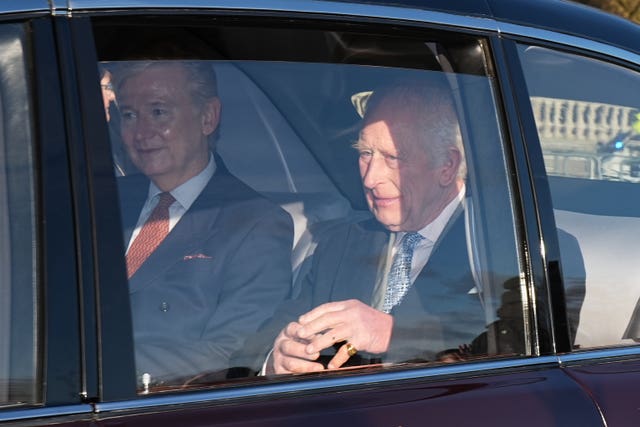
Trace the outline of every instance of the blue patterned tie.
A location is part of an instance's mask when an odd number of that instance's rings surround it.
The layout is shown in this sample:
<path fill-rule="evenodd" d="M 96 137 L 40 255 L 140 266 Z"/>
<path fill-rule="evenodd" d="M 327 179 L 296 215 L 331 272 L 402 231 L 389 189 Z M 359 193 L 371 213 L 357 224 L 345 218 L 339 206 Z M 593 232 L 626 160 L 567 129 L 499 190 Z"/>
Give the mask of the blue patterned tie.
<path fill-rule="evenodd" d="M 414 249 L 420 241 L 425 238 L 416 232 L 409 232 L 403 236 L 398 252 L 395 254 L 391 268 L 389 272 L 386 292 L 383 305 L 383 311 L 388 314 L 396 304 L 401 302 L 402 299 L 411 286 L 410 273 Z"/>

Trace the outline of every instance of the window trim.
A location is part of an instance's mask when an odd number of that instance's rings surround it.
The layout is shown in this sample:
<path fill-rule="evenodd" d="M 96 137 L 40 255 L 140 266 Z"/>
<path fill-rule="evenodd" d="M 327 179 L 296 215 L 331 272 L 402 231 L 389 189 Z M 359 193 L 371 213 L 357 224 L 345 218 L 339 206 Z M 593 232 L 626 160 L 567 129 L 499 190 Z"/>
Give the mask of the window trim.
<path fill-rule="evenodd" d="M 250 386 L 234 387 L 234 384 L 228 384 L 231 386 L 222 390 L 209 390 L 202 393 L 212 393 L 215 397 L 219 394 L 222 396 L 227 396 L 227 392 L 232 394 L 236 393 L 240 396 L 252 396 L 256 394 L 256 390 L 272 390 L 272 387 L 276 387 L 277 385 L 270 384 L 265 386 L 261 385 L 257 386 Z M 99 408 L 105 408 L 105 410 L 111 410 L 107 408 L 120 408 L 120 405 L 126 405 L 123 407 L 128 407 L 124 401 L 116 402 L 110 402 L 109 399 L 102 399 L 101 403 L 98 403 L 98 410 L 103 410 Z M 426 30 L 441 31 L 453 31 L 449 28 L 445 29 L 434 27 L 428 27 L 416 28 L 409 25 L 406 29 L 411 30 L 421 31 L 422 29 Z M 499 39 L 494 35 L 487 35 L 476 32 L 475 36 L 485 38 L 494 44 Z M 176 389 L 175 391 L 172 390 L 172 396 L 177 396 L 176 398 L 178 402 L 183 401 L 189 401 L 189 398 L 179 397 L 185 395 L 180 393 L 180 390 Z M 139 402 L 137 400 L 152 401 L 148 399 L 154 399 L 158 396 L 156 395 L 146 398 L 142 397 L 138 397 L 131 402 Z M 423 368 L 416 368 L 413 370 L 409 370 L 407 375 L 402 378 L 412 378 L 413 376 L 412 372 L 420 371 Z M 519 366 L 520 363 L 524 363 L 527 365 L 531 362 L 520 362 L 524 360 L 529 360 L 529 357 L 523 357 L 515 362 L 515 366 Z M 82 18 L 72 18 L 72 21 L 78 21 L 85 20 L 88 22 L 90 18 L 89 16 L 82 16 Z M 376 375 L 382 375 L 384 379 L 388 373 L 375 373 L 366 378 L 377 378 Z M 519 216 L 516 208 L 514 210 L 516 218 L 515 219 L 516 223 L 522 222 L 518 216 Z M 354 382 L 353 384 L 363 384 L 372 381 L 369 379 L 365 379 L 367 380 Z M 335 380 L 335 384 L 330 387 L 334 387 L 341 384 L 341 380 Z M 461 33 L 466 37 L 470 36 L 469 32 L 462 31 Z M 520 252 L 524 253 L 526 245 L 520 248 Z M 95 94 L 89 94 L 90 91 L 87 89 L 87 96 L 95 96 Z M 532 347 L 538 348 L 539 346 L 537 342 L 532 345 Z M 76 60 L 79 63 L 82 57 L 78 56 Z M 266 394 L 272 393 L 272 391 L 259 392 Z M 531 352 L 535 355 L 540 355 L 539 351 L 535 352 Z M 497 99 L 497 104 L 501 103 L 502 99 Z M 93 103 L 99 104 L 96 97 Z M 331 21 L 329 19 L 326 24 L 331 25 Z M 552 346 L 549 344 L 545 344 L 547 348 Z M 121 16 L 129 17 L 130 15 L 125 14 Z M 294 384 L 292 389 L 296 389 L 297 386 Z M 475 372 L 475 369 L 472 369 L 468 372 Z M 439 375 L 437 370 L 433 375 Z M 229 397 L 221 397 L 218 399 L 225 399 Z M 172 398 L 166 398 L 170 401 L 173 402 Z M 517 188 L 514 188 L 514 192 L 518 192 Z M 535 331 L 535 324 L 531 329 Z M 417 376 L 419 378 L 424 375 L 421 374 Z M 505 145 L 511 145 L 508 141 Z M 424 368 L 427 369 L 438 369 L 436 368 Z M 87 148 L 91 151 L 91 146 Z M 527 334 L 531 337 L 531 332 Z M 466 372 L 463 368 L 461 372 Z M 302 390 L 306 386 L 301 386 Z M 521 265 L 526 265 L 525 263 L 521 263 Z M 103 334 L 102 338 L 104 339 L 105 335 Z M 546 350 L 548 355 L 550 351 Z M 492 362 L 483 362 L 487 364 Z M 122 260 L 118 261 L 122 264 Z M 91 100 L 88 98 L 87 102 Z M 300 382 L 305 384 L 307 382 Z M 237 391 L 239 388 L 241 391 Z M 127 396 L 130 398 L 133 396 Z M 106 318 L 104 321 L 107 322 Z M 194 396 L 190 394 L 189 396 Z"/>
<path fill-rule="evenodd" d="M 284 0 L 270 0 L 266 2 L 258 0 L 218 0 L 214 3 L 206 0 L 189 0 L 177 2 L 171 0 L 149 1 L 141 0 L 134 5 L 125 0 L 115 0 L 106 5 L 95 0 L 74 0 L 69 2 L 69 9 L 72 13 L 97 12 L 115 9 L 120 13 L 124 10 L 134 14 L 138 9 L 154 10 L 160 14 L 189 13 L 189 10 L 205 13 L 237 13 L 250 12 L 256 16 L 261 13 L 272 15 L 308 14 L 315 18 L 334 16 L 338 19 L 348 18 L 352 20 L 371 19 L 381 19 L 385 21 L 398 20 L 406 21 L 404 25 L 412 23 L 420 24 L 443 25 L 476 31 L 481 30 L 497 32 L 498 28 L 495 19 L 485 16 L 474 16 L 434 10 L 424 10 L 415 8 L 399 7 L 373 4 L 303 0 L 299 0 L 294 3 Z"/>
<path fill-rule="evenodd" d="M 44 404 L 70 404 L 79 402 L 80 376 L 80 349 L 78 319 L 75 232 L 72 189 L 69 184 L 69 166 L 67 162 L 66 133 L 64 123 L 62 94 L 59 87 L 58 60 L 55 54 L 55 38 L 50 18 L 40 18 L 32 21 L 33 31 L 33 67 L 35 71 L 34 112 L 36 126 L 37 177 L 40 249 L 41 287 L 44 306 L 43 324 L 44 348 Z"/>
<path fill-rule="evenodd" d="M 83 260 L 82 302 L 83 314 L 84 387 L 82 393 L 87 401 L 123 399 L 135 394 L 136 387 L 128 287 L 124 266 L 122 241 L 116 238 L 123 234 L 118 209 L 118 196 L 111 158 L 109 134 L 102 105 L 102 96 L 98 84 L 98 64 L 90 21 L 86 17 L 69 19 L 61 17 L 55 22 L 60 32 L 66 32 L 67 37 L 61 44 L 61 54 L 67 55 L 68 63 L 64 75 L 66 90 L 74 95 L 68 106 L 69 114 L 74 117 L 74 133 L 70 138 L 78 172 L 74 177 L 82 204 L 78 209 L 82 226 L 78 237 L 86 255 Z M 101 285 L 110 291 L 101 292 Z M 122 265 L 122 269 L 113 267 Z"/>
<path fill-rule="evenodd" d="M 535 177 L 540 177 L 538 170 L 542 161 L 542 152 L 539 148 L 539 161 L 536 157 L 536 152 L 531 153 L 530 144 L 539 144 L 536 139 L 530 140 L 531 122 L 535 133 L 535 123 L 533 123 L 533 113 L 527 114 L 527 104 L 523 107 L 520 102 L 524 79 L 521 73 L 520 64 L 513 57 L 515 43 L 495 36 L 491 41 L 493 49 L 493 58 L 496 68 L 497 84 L 501 92 L 504 111 L 505 128 L 509 135 L 506 139 L 510 141 L 516 183 L 513 187 L 515 191 L 519 191 L 520 214 L 523 221 L 519 230 L 521 253 L 524 257 L 523 263 L 529 296 L 533 355 L 553 354 L 558 350 L 569 350 L 566 345 L 558 345 L 558 339 L 568 341 L 568 327 L 564 339 L 562 333 L 557 337 L 555 321 L 563 319 L 554 319 L 551 313 L 557 310 L 551 303 L 549 289 L 557 289 L 556 283 L 548 287 L 553 262 L 559 260 L 559 250 L 556 236 L 552 236 L 552 240 L 546 241 L 547 251 L 542 250 L 543 230 L 555 230 L 555 223 L 550 224 L 542 223 L 550 217 L 553 222 L 550 193 L 540 195 L 537 188 L 546 182 L 537 182 Z"/>
<path fill-rule="evenodd" d="M 393 372 L 384 372 L 340 377 L 318 378 L 311 374 L 309 379 L 294 378 L 289 382 L 226 388 L 226 389 L 212 389 L 188 393 L 173 392 L 169 395 L 152 395 L 124 401 L 95 403 L 96 413 L 105 413 L 139 409 L 146 409 L 189 404 L 207 404 L 223 402 L 227 405 L 231 401 L 249 398 L 255 400 L 262 398 L 275 398 L 279 395 L 303 392 L 311 392 L 324 393 L 330 391 L 344 391 L 348 389 L 369 388 L 373 386 L 380 387 L 408 380 L 442 380 L 476 374 L 498 375 L 509 371 L 522 369 L 527 370 L 552 369 L 560 368 L 559 359 L 555 356 L 537 357 L 444 365 L 435 367 L 429 366 L 403 369 Z"/>
<path fill-rule="evenodd" d="M 523 41 L 529 44 L 534 44 L 551 48 L 568 50 L 579 55 L 595 58 L 601 58 L 606 57 L 605 61 L 617 63 L 626 63 L 626 67 L 633 66 L 640 67 L 640 52 L 635 52 L 604 43 L 575 36 L 514 24 L 500 22 L 498 26 L 498 31 L 509 39 Z"/>
<path fill-rule="evenodd" d="M 78 415 L 83 419 L 89 420 L 90 415 L 93 411 L 93 407 L 88 404 L 79 404 L 77 405 L 70 405 L 50 407 L 40 408 L 12 409 L 0 411 L 0 422 L 7 421 L 17 421 L 34 419 L 60 417 L 66 417 Z"/>

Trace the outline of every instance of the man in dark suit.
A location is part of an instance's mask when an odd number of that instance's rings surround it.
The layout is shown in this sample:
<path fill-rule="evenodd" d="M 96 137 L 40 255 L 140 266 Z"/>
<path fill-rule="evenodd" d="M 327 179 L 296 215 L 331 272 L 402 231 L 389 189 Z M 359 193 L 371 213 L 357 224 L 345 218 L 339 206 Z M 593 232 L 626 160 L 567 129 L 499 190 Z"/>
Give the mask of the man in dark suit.
<path fill-rule="evenodd" d="M 230 356 L 259 325 L 272 315 L 273 309 L 289 292 L 291 277 L 290 258 L 293 232 L 291 219 L 282 209 L 260 196 L 229 173 L 220 157 L 214 154 L 213 136 L 218 128 L 221 108 L 213 69 L 205 62 L 148 61 L 133 63 L 118 71 L 116 87 L 120 110 L 121 135 L 128 154 L 135 165 L 144 175 L 123 176 L 119 182 L 133 320 L 137 372 L 151 383 L 178 383 L 202 373 L 227 370 Z"/>
<path fill-rule="evenodd" d="M 377 91 L 369 98 L 358 141 L 355 146 L 359 153 L 359 167 L 368 206 L 375 218 L 364 222 L 344 225 L 320 241 L 299 297 L 283 304 L 274 317 L 246 344 L 244 365 L 256 370 L 267 349 L 272 349 L 263 368 L 265 373 L 294 373 L 316 371 L 341 367 L 350 360 L 356 363 L 395 362 L 435 360 L 440 352 L 469 343 L 484 330 L 486 323 L 480 299 L 472 277 L 466 245 L 463 209 L 465 168 L 459 125 L 447 80 L 433 80 L 414 85 L 402 85 Z M 262 336 L 275 337 L 267 347 L 258 344 Z"/>

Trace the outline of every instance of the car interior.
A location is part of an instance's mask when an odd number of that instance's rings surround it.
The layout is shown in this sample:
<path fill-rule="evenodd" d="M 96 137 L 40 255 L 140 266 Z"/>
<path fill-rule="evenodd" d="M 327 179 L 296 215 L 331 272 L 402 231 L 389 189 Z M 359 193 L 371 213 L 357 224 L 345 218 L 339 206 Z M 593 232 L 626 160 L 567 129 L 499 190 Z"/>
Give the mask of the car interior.
<path fill-rule="evenodd" d="M 211 62 L 217 76 L 222 109 L 220 130 L 216 148 L 231 172 L 254 189 L 281 206 L 292 216 L 295 230 L 292 258 L 294 280 L 292 294 L 297 295 L 299 283 L 309 268 L 312 255 L 319 238 L 337 224 L 362 220 L 371 216 L 364 201 L 357 164 L 358 154 L 352 147 L 358 136 L 364 94 L 391 82 L 443 75 L 448 81 L 457 104 L 463 135 L 468 172 L 466 199 L 467 242 L 475 283 L 470 285 L 469 293 L 477 294 L 484 304 L 487 326 L 500 318 L 500 308 L 507 300 L 512 310 L 509 320 L 520 333 L 516 342 L 500 345 L 500 334 L 490 333 L 487 346 L 488 353 L 528 354 L 531 350 L 525 319 L 530 315 L 522 301 L 527 289 L 519 278 L 520 264 L 516 242 L 511 186 L 506 174 L 507 164 L 492 72 L 484 59 L 487 52 L 483 41 L 474 36 L 464 37 L 436 31 L 427 39 L 422 31 L 419 37 L 409 33 L 402 36 L 373 34 L 369 28 L 328 31 L 311 27 L 302 31 L 274 28 L 221 25 L 211 28 L 191 24 L 174 31 L 208 43 L 214 52 Z M 148 24 L 148 32 L 140 30 L 140 24 L 123 21 L 121 26 L 104 25 L 97 18 L 94 29 L 99 58 L 103 66 L 138 59 L 116 49 L 120 40 L 155 40 L 155 23 Z M 179 55 L 159 59 L 181 59 Z"/>

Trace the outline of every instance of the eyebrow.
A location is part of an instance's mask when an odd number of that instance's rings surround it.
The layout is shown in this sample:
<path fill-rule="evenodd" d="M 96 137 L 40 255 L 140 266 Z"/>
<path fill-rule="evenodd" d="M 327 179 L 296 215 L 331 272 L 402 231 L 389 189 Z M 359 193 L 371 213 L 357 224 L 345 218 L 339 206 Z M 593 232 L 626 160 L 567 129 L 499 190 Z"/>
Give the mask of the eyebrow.
<path fill-rule="evenodd" d="M 362 139 L 359 138 L 353 142 L 351 146 L 353 148 L 357 150 L 361 150 L 368 147 L 365 146 L 365 143 L 363 143 Z"/>

